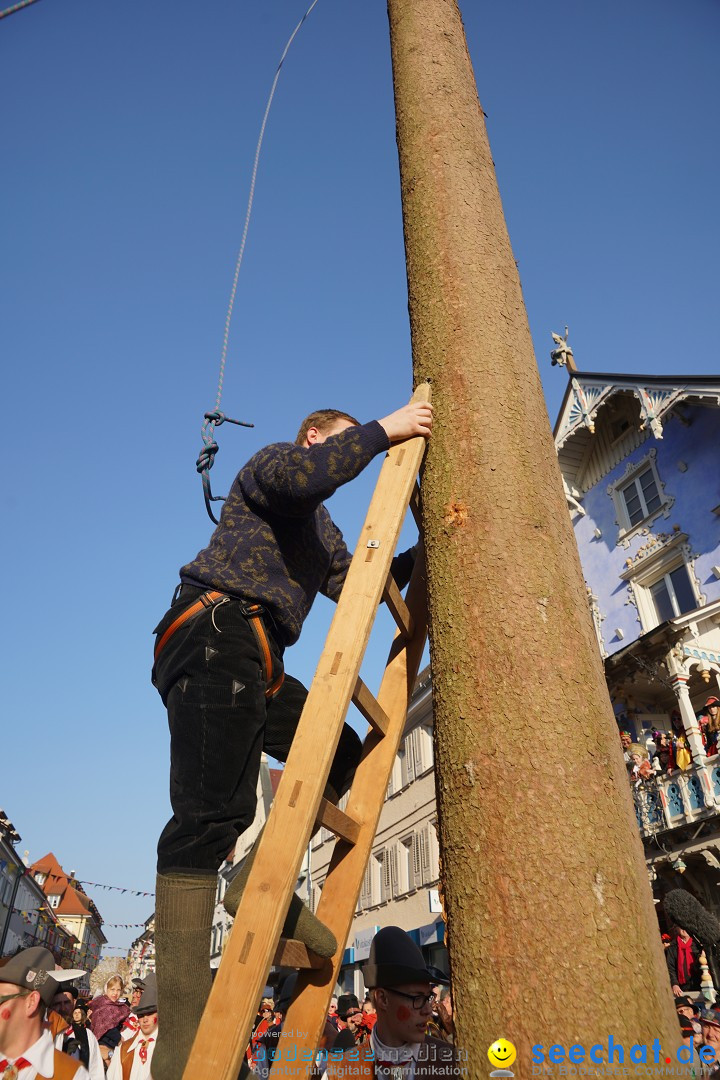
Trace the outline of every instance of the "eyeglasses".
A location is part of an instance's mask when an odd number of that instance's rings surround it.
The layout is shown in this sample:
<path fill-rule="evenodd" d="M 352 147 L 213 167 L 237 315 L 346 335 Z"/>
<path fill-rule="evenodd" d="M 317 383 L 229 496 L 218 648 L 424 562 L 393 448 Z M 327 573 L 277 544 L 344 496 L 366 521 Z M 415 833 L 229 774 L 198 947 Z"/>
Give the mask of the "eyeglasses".
<path fill-rule="evenodd" d="M 8 1001 L 16 998 L 21 997 L 29 996 L 29 991 L 25 990 L 22 990 L 13 994 L 4 995 L 0 996 L 0 1005 L 1 1005 Z"/>
<path fill-rule="evenodd" d="M 428 1004 L 435 1003 L 435 995 L 433 991 L 425 994 L 419 994 L 413 995 L 390 988 L 384 988 L 397 995 L 403 997 L 411 1001 L 414 1009 L 419 1010 Z"/>

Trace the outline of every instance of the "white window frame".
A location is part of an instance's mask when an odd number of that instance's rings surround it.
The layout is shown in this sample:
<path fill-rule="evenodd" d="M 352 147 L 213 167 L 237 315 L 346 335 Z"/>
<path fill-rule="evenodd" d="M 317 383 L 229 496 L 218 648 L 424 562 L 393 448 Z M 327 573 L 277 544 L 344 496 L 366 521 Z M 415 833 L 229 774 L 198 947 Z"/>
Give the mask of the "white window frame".
<path fill-rule="evenodd" d="M 405 735 L 400 753 L 402 781 L 402 787 L 412 783 L 430 769 L 433 763 L 432 738 L 426 726 L 418 725 Z"/>
<path fill-rule="evenodd" d="M 52 909 L 58 909 L 61 899 L 61 894 L 52 894 L 47 896 L 47 900 L 49 905 Z"/>
<path fill-rule="evenodd" d="M 398 755 L 396 755 L 391 769 L 388 786 L 386 793 L 386 799 L 390 798 L 402 788 L 402 772 L 401 763 Z"/>
<path fill-rule="evenodd" d="M 651 587 L 656 584 L 664 577 L 684 564 L 696 601 L 696 608 L 706 603 L 706 597 L 700 593 L 700 584 L 694 572 L 694 559 L 689 546 L 687 534 L 678 533 L 674 538 L 653 553 L 637 561 L 620 576 L 628 581 L 628 588 L 631 599 L 636 605 L 643 632 L 647 632 L 661 624 L 651 592 Z"/>
<path fill-rule="evenodd" d="M 631 537 L 642 529 L 647 527 L 661 515 L 667 518 L 675 499 L 666 493 L 664 484 L 659 475 L 656 462 L 657 451 L 654 447 L 640 461 L 628 463 L 624 473 L 608 486 L 607 492 L 613 499 L 616 512 L 616 522 L 619 526 L 618 539 L 626 546 Z M 634 524 L 630 523 L 623 492 L 649 469 L 652 473 L 660 500 L 659 506 Z M 639 484 L 638 489 L 643 509 L 647 510 Z"/>
<path fill-rule="evenodd" d="M 434 767 L 434 747 L 432 723 L 425 723 L 420 725 L 418 730 L 420 733 L 419 738 L 422 740 L 424 768 L 426 772 Z"/>

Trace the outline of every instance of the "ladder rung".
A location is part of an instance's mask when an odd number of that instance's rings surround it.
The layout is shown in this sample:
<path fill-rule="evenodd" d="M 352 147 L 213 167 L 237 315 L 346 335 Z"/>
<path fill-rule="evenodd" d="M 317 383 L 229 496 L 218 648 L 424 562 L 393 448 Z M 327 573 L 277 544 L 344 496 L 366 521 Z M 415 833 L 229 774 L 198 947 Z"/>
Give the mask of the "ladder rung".
<path fill-rule="evenodd" d="M 403 636 L 407 639 L 411 638 L 413 634 L 413 621 L 403 598 L 392 575 L 388 575 L 383 594 L 383 599 L 393 616 Z"/>
<path fill-rule="evenodd" d="M 352 697 L 353 702 L 364 717 L 380 735 L 386 735 L 390 721 L 386 713 L 361 679 L 358 677 Z"/>
<path fill-rule="evenodd" d="M 280 938 L 273 960 L 273 964 L 282 967 L 289 967 L 299 969 L 320 969 L 328 962 L 313 952 L 300 940 Z"/>
<path fill-rule="evenodd" d="M 357 842 L 361 828 L 360 823 L 345 813 L 327 799 L 322 798 L 315 823 L 316 827 L 322 826 L 334 833 L 338 837 L 353 845 Z"/>

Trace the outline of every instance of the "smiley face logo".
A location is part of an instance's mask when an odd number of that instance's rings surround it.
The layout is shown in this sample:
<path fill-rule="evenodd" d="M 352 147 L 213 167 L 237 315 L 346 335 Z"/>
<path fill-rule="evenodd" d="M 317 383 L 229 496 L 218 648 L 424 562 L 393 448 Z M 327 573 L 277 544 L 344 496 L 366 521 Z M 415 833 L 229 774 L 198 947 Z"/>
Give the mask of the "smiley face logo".
<path fill-rule="evenodd" d="M 500 1038 L 493 1043 L 489 1048 L 487 1052 L 490 1063 L 494 1066 L 500 1068 L 507 1068 L 513 1064 L 517 1056 L 516 1049 L 513 1044 L 504 1038 Z"/>

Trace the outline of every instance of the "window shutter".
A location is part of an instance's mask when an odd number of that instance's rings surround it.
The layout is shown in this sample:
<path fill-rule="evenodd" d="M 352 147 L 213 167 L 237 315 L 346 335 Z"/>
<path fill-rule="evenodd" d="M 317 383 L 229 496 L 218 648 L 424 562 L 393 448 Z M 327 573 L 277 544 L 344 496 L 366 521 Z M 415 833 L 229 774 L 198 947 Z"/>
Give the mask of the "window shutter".
<path fill-rule="evenodd" d="M 412 732 L 405 738 L 404 751 L 407 780 L 408 784 L 415 779 L 415 763 L 413 741 L 413 734 Z"/>
<path fill-rule="evenodd" d="M 372 862 L 373 858 L 371 855 L 365 870 L 360 897 L 360 907 L 365 908 L 371 906 L 372 890 Z"/>
<path fill-rule="evenodd" d="M 426 826 L 419 834 L 420 861 L 421 869 L 421 885 L 431 880 L 430 859 L 430 844 Z"/>
<path fill-rule="evenodd" d="M 413 876 L 412 888 L 422 884 L 422 871 L 421 848 L 420 833 L 413 834 L 412 854 Z"/>
<path fill-rule="evenodd" d="M 415 770 L 415 776 L 421 775 L 424 770 L 423 750 L 422 739 L 423 734 L 422 729 L 418 727 L 412 733 L 413 739 Z"/>
<path fill-rule="evenodd" d="M 398 855 L 397 846 L 393 845 L 388 852 L 390 868 L 390 890 L 393 897 L 398 895 Z"/>
<path fill-rule="evenodd" d="M 392 897 L 392 881 L 391 872 L 390 851 L 386 848 L 382 854 L 382 864 L 381 869 L 382 879 L 382 890 L 381 901 L 386 901 Z"/>

